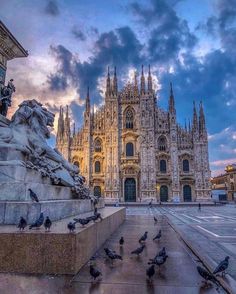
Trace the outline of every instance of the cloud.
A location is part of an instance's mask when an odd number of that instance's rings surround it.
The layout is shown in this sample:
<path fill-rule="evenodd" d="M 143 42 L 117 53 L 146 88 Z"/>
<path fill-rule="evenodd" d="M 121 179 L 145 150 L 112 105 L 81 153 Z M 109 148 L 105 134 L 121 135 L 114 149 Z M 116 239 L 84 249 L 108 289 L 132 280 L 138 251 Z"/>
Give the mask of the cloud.
<path fill-rule="evenodd" d="M 79 40 L 81 41 L 85 41 L 86 40 L 86 36 L 81 29 L 80 30 L 77 26 L 73 26 L 72 31 L 71 31 L 74 37 Z"/>
<path fill-rule="evenodd" d="M 130 27 L 122 27 L 115 30 L 100 35 L 94 44 L 94 48 L 91 56 L 88 61 L 82 62 L 66 48 L 61 45 L 55 46 L 51 46 L 51 52 L 55 59 L 56 59 L 57 65 L 56 71 L 48 76 L 48 82 L 50 89 L 58 91 L 65 88 L 69 85 L 74 86 L 81 97 L 85 97 L 87 88 L 88 85 L 96 103 L 100 103 L 102 96 L 98 93 L 99 78 L 105 74 L 109 65 L 117 65 L 119 73 L 124 72 L 130 66 L 141 64 L 142 57 L 141 53 L 143 46 L 137 38 L 135 34 Z"/>
<path fill-rule="evenodd" d="M 196 36 L 192 33 L 190 31 L 187 21 L 179 17 L 174 9 L 173 5 L 167 1 L 161 0 L 156 1 L 152 0 L 150 6 L 145 5 L 141 5 L 137 2 L 133 2 L 131 5 L 131 10 L 137 18 L 139 22 L 143 25 L 148 26 L 149 30 L 149 39 L 147 43 L 148 44 L 147 48 L 149 57 L 151 62 L 155 62 L 164 63 L 168 62 L 177 58 L 180 51 L 185 49 L 190 50 L 196 45 L 197 41 Z"/>
<path fill-rule="evenodd" d="M 47 3 L 47 4 L 44 10 L 45 13 L 52 16 L 57 16 L 61 13 L 60 12 L 57 2 L 54 0 L 49 0 Z"/>

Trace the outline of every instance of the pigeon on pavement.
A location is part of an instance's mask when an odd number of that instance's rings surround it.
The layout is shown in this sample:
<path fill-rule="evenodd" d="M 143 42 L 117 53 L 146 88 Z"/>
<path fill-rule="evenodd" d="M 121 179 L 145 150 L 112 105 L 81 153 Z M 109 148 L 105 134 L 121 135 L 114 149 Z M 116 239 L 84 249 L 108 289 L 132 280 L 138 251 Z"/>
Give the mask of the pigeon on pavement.
<path fill-rule="evenodd" d="M 214 271 L 213 274 L 216 274 L 221 272 L 222 274 L 222 276 L 226 274 L 226 272 L 225 272 L 229 265 L 229 256 L 226 256 L 224 260 L 219 263 L 219 264 Z"/>
<path fill-rule="evenodd" d="M 104 248 L 104 250 L 109 259 L 113 260 L 111 261 L 118 259 L 122 260 L 122 256 L 118 255 L 115 251 L 112 251 L 112 250 L 108 248 Z"/>
<path fill-rule="evenodd" d="M 90 265 L 90 274 L 93 278 L 95 281 L 97 277 L 102 276 L 101 270 L 100 272 L 96 267 L 95 267 L 92 265 Z"/>
<path fill-rule="evenodd" d="M 140 253 L 141 254 L 143 251 L 145 247 L 144 243 L 142 246 L 131 252 L 131 254 L 136 254 L 138 257 Z"/>
<path fill-rule="evenodd" d="M 166 251 L 164 246 L 162 249 L 162 250 L 159 251 L 158 256 L 162 256 L 162 257 L 166 256 Z"/>
<path fill-rule="evenodd" d="M 217 280 L 214 276 L 214 275 L 209 272 L 205 269 L 199 266 L 197 266 L 197 270 L 201 277 L 204 279 L 204 280 L 206 284 L 209 280 L 210 281 L 214 283 L 218 286 L 219 284 Z"/>
<path fill-rule="evenodd" d="M 21 217 L 17 227 L 18 227 L 20 231 L 23 231 L 27 225 L 27 221 L 22 217 Z"/>
<path fill-rule="evenodd" d="M 31 229 L 35 227 L 35 228 L 39 228 L 43 225 L 44 221 L 44 217 L 43 212 L 41 212 L 39 217 L 33 224 L 29 226 L 29 229 Z"/>
<path fill-rule="evenodd" d="M 39 202 L 39 200 L 35 192 L 33 192 L 29 187 L 28 191 L 30 192 L 30 197 L 32 201 Z"/>
<path fill-rule="evenodd" d="M 122 236 L 119 241 L 120 246 L 123 246 L 124 242 L 124 240 L 123 236 Z"/>
<path fill-rule="evenodd" d="M 146 231 L 143 236 L 139 239 L 139 243 L 145 242 L 146 241 L 148 232 Z"/>
<path fill-rule="evenodd" d="M 155 265 L 154 264 L 152 265 L 146 270 L 146 274 L 150 282 L 155 273 Z"/>
<path fill-rule="evenodd" d="M 83 219 L 79 218 L 79 219 L 76 218 L 72 219 L 76 222 L 74 223 L 79 223 L 83 226 L 84 226 L 90 222 L 90 220 L 88 219 Z"/>
<path fill-rule="evenodd" d="M 75 223 L 69 222 L 67 226 L 68 230 L 69 228 L 70 233 L 73 233 L 75 229 Z"/>
<path fill-rule="evenodd" d="M 158 221 L 156 217 L 154 215 L 154 223 L 158 223 L 156 222 Z"/>
<path fill-rule="evenodd" d="M 160 229 L 158 233 L 153 239 L 153 241 L 156 240 L 160 240 L 160 239 L 162 235 L 161 231 Z"/>
<path fill-rule="evenodd" d="M 45 222 L 44 221 L 44 226 L 46 231 L 50 231 L 50 230 L 52 223 L 49 217 L 47 215 Z"/>
<path fill-rule="evenodd" d="M 159 266 L 159 267 L 165 263 L 168 257 L 168 255 L 163 256 L 165 257 L 161 256 L 156 256 L 153 260 L 149 260 L 151 261 L 147 263 L 149 264 L 153 264 Z"/>

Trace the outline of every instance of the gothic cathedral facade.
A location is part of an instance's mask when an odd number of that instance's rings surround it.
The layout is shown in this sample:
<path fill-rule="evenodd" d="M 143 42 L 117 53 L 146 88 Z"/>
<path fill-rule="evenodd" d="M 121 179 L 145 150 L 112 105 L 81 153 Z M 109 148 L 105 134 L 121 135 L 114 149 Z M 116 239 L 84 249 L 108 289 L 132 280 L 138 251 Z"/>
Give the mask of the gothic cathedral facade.
<path fill-rule="evenodd" d="M 95 112 L 90 105 L 89 90 L 87 94 L 83 126 L 78 132 L 70 132 L 70 120 L 67 107 L 65 117 L 61 107 L 58 123 L 58 130 L 56 140 L 56 147 L 68 160 L 79 166 L 80 172 L 84 177 L 93 194 L 97 196 L 101 196 L 110 201 L 115 200 L 132 202 L 145 201 L 152 199 L 158 201 L 202 201 L 210 198 L 210 172 L 208 154 L 208 141 L 203 108 L 201 103 L 198 114 L 194 103 L 192 125 L 181 127 L 176 120 L 176 112 L 172 84 L 170 88 L 169 104 L 167 112 L 157 105 L 152 83 L 152 77 L 149 66 L 148 76 L 146 80 L 142 69 L 140 87 L 135 74 L 133 83 L 128 82 L 122 91 L 118 91 L 116 69 L 112 79 L 108 70 L 106 83 L 105 104 Z"/>

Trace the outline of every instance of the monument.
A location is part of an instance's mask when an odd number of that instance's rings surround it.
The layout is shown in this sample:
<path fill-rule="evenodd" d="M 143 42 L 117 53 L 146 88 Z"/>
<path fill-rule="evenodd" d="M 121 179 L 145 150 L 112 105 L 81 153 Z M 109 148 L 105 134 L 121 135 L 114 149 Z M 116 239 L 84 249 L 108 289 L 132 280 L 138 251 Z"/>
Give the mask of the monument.
<path fill-rule="evenodd" d="M 50 136 L 50 132 L 49 127 L 53 127 L 54 118 L 54 114 L 49 111 L 41 104 L 35 100 L 25 100 L 20 105 L 10 121 L 0 115 L 0 187 L 1 191 L 0 195 L 2 214 L 5 217 L 1 219 L 0 223 L 11 224 L 16 224 L 21 215 L 31 223 L 42 210 L 47 212 L 54 221 L 69 216 L 78 214 L 82 210 L 87 211 L 91 209 L 89 191 L 84 184 L 84 178 L 79 173 L 78 166 L 68 163 L 57 150 L 52 148 L 47 144 L 47 140 Z M 39 203 L 33 203 L 30 197 L 29 189 L 35 192 L 39 199 Z M 88 200 L 83 203 L 76 201 L 78 199 Z"/>

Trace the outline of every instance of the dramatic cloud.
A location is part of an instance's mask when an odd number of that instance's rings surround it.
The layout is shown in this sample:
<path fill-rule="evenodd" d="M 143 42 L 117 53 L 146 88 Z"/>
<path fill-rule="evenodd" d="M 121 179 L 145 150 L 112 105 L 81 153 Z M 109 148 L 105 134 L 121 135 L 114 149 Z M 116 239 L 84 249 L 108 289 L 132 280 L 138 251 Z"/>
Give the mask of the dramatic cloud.
<path fill-rule="evenodd" d="M 81 41 L 85 41 L 86 39 L 86 37 L 82 30 L 80 29 L 76 26 L 75 25 L 72 29 L 72 33 L 75 38 Z"/>
<path fill-rule="evenodd" d="M 190 32 L 187 21 L 179 18 L 176 12 L 173 7 L 164 0 L 160 0 L 156 1 L 152 0 L 150 8 L 146 5 L 141 5 L 137 2 L 134 2 L 131 6 L 132 11 L 141 23 L 149 28 L 148 53 L 151 61 L 154 62 L 165 63 L 174 60 L 178 57 L 178 53 L 186 49 L 190 50 L 196 45 L 197 39 L 195 35 Z"/>
<path fill-rule="evenodd" d="M 53 16 L 58 16 L 60 13 L 58 5 L 56 1 L 54 0 L 49 0 L 44 10 L 46 14 Z"/>
<path fill-rule="evenodd" d="M 31 1 L 27 2 L 19 17 L 24 28 L 31 28 L 27 36 L 27 29 L 23 30 L 20 40 L 28 40 L 27 48 L 32 48 L 29 56 L 21 66 L 14 60 L 8 67 L 9 76 L 15 79 L 17 86 L 13 108 L 24 98 L 35 97 L 46 103 L 51 110 L 57 111 L 60 104 L 69 105 L 74 119 L 77 125 L 81 125 L 87 86 L 90 87 L 91 102 L 99 106 L 103 101 L 107 68 L 109 66 L 112 75 L 113 66 L 117 66 L 119 90 L 135 68 L 139 71 L 143 63 L 146 68 L 149 62 L 158 87 L 158 106 L 166 108 L 169 94 L 169 81 L 173 83 L 178 119 L 183 125 L 185 118 L 192 118 L 192 101 L 196 100 L 197 106 L 202 99 L 204 107 L 209 134 L 209 145 L 211 166 L 214 173 L 224 169 L 224 164 L 229 160 L 236 158 L 236 130 L 234 126 L 236 119 L 234 115 L 236 108 L 236 11 L 235 0 L 212 0 L 200 5 L 195 5 L 194 1 L 158 0 L 127 2 L 129 6 L 123 6 L 113 1 L 99 4 L 96 10 L 92 9 L 94 4 L 82 4 L 78 1 L 55 1 L 45 0 L 35 5 Z M 15 22 L 14 17 L 17 0 L 3 0 L 5 18 L 10 24 Z M 13 31 L 18 33 L 22 30 L 20 26 L 15 26 Z M 31 11 L 35 13 L 34 17 L 27 17 Z M 46 15 L 57 16 L 55 19 Z M 58 3 L 62 5 L 59 11 Z M 45 13 L 41 14 L 43 8 Z"/>
<path fill-rule="evenodd" d="M 48 78 L 49 87 L 53 90 L 58 90 L 66 88 L 70 84 L 76 88 L 81 97 L 85 97 L 87 86 L 89 86 L 94 97 L 98 103 L 101 96 L 98 91 L 99 78 L 105 74 L 109 65 L 117 65 L 119 73 L 131 66 L 140 65 L 142 60 L 141 53 L 143 46 L 137 38 L 133 31 L 128 27 L 122 27 L 116 30 L 101 34 L 94 44 L 94 48 L 91 56 L 88 61 L 82 62 L 77 58 L 67 49 L 62 44 L 55 47 L 51 47 L 51 51 L 54 57 L 56 58 L 58 66 L 55 73 L 50 75 Z"/>

